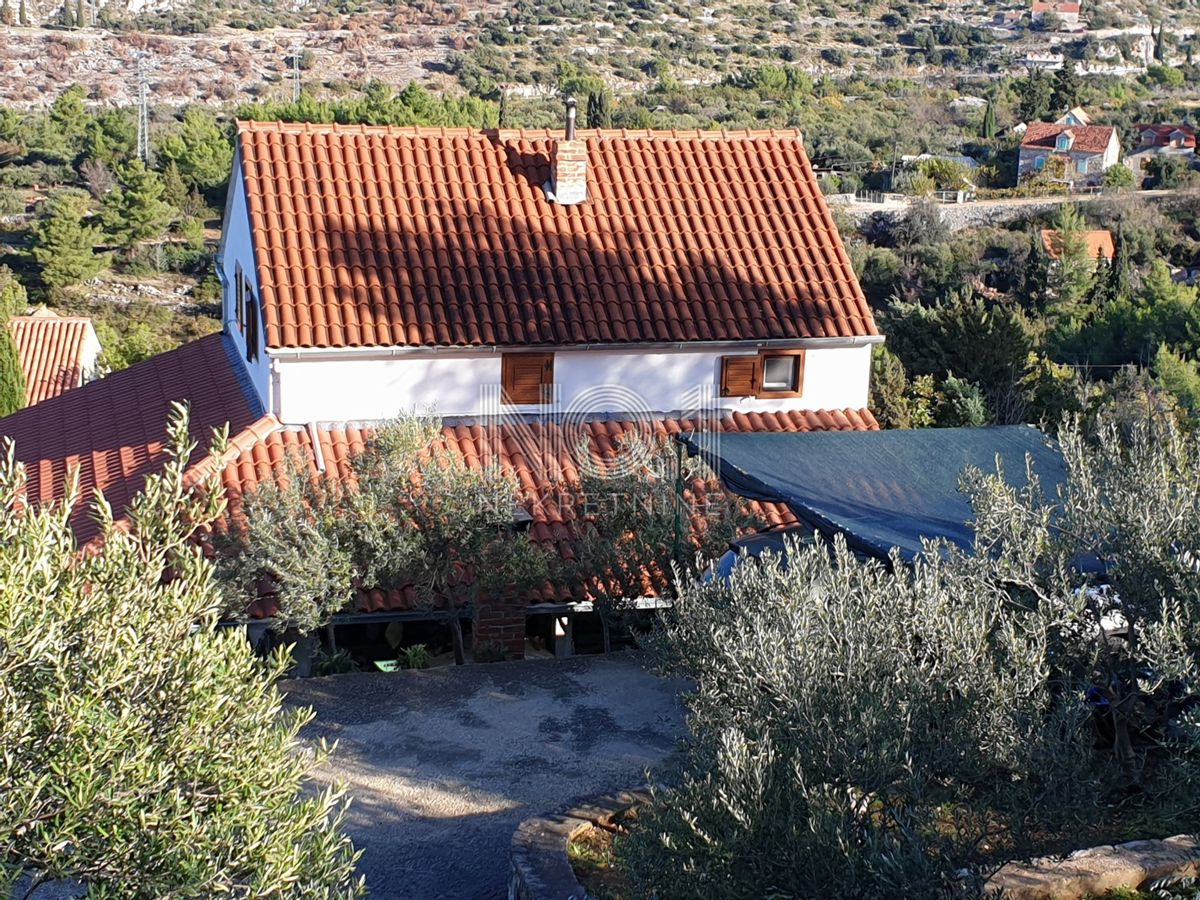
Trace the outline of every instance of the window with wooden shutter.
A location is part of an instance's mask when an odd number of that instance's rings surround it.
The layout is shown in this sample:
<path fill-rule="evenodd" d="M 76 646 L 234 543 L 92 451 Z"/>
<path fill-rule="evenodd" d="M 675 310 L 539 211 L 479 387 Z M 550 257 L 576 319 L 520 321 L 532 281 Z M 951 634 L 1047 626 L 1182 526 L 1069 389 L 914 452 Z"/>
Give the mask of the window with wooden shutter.
<path fill-rule="evenodd" d="M 723 357 L 721 367 L 720 395 L 726 397 L 753 396 L 757 393 L 760 379 L 759 357 L 746 355 Z"/>
<path fill-rule="evenodd" d="M 777 351 L 761 351 L 760 356 L 760 381 L 757 397 L 764 399 L 793 398 L 802 396 L 805 353 L 802 349 Z"/>
<path fill-rule="evenodd" d="M 506 403 L 514 404 L 540 404 L 549 402 L 553 380 L 553 353 L 505 353 L 502 357 L 502 387 Z"/>

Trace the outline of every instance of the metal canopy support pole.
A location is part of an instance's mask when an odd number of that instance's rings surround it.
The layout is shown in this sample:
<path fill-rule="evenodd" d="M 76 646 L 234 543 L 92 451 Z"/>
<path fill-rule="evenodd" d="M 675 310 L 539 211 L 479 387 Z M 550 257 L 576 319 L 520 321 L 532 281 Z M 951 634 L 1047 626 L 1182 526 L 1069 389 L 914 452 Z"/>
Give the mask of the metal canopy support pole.
<path fill-rule="evenodd" d="M 554 633 L 554 656 L 559 657 L 569 657 L 574 655 L 573 634 L 573 615 L 555 616 Z"/>

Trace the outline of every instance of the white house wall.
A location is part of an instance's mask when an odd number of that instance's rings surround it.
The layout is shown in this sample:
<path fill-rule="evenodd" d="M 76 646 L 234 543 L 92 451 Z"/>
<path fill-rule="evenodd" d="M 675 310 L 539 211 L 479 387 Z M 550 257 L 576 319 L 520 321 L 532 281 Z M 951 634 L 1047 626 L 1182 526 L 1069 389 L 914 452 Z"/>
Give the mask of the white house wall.
<path fill-rule="evenodd" d="M 237 348 L 239 356 L 264 407 L 269 405 L 270 362 L 261 342 L 264 331 L 261 315 L 261 292 L 259 288 L 243 181 L 240 176 L 241 168 L 240 158 L 234 158 L 218 260 L 223 285 L 222 320 L 224 331 L 231 336 Z M 259 301 L 259 317 L 260 352 L 256 362 L 247 362 L 244 332 L 237 325 L 235 303 L 235 274 L 239 264 L 254 295 Z"/>
<path fill-rule="evenodd" d="M 555 352 L 554 367 L 557 399 L 555 411 L 588 413 L 691 410 L 707 400 L 721 410 L 764 411 L 858 408 L 867 407 L 870 367 L 870 346 L 807 349 L 802 397 L 786 399 L 716 398 L 721 357 L 738 351 L 655 351 L 563 350 Z M 493 401 L 502 377 L 500 352 L 445 351 L 435 354 L 403 354 L 388 358 L 325 354 L 310 359 L 279 350 L 274 361 L 270 407 L 285 423 L 300 424 L 318 421 L 386 419 L 406 410 L 429 411 L 446 416 L 474 416 L 499 412 Z M 542 406 L 519 406 L 516 411 L 547 412 Z"/>

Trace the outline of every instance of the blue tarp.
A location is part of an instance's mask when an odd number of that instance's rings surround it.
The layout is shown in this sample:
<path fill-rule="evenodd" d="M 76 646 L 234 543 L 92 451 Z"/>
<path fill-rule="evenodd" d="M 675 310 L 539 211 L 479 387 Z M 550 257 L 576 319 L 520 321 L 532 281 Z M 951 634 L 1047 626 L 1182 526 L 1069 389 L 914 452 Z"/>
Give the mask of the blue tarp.
<path fill-rule="evenodd" d="M 999 456 L 1007 482 L 1018 487 L 1026 484 L 1026 456 L 1030 457 L 1045 494 L 1052 499 L 1065 479 L 1065 467 L 1056 445 L 1037 429 L 1027 426 L 840 432 L 680 434 L 679 439 L 692 455 L 700 455 L 716 471 L 727 490 L 749 499 L 785 503 L 802 522 L 829 537 L 842 533 L 853 550 L 883 558 L 896 546 L 907 561 L 922 551 L 922 538 L 944 538 L 967 549 L 973 545 L 972 511 L 966 496 L 959 491 L 960 476 L 969 465 L 994 474 Z"/>

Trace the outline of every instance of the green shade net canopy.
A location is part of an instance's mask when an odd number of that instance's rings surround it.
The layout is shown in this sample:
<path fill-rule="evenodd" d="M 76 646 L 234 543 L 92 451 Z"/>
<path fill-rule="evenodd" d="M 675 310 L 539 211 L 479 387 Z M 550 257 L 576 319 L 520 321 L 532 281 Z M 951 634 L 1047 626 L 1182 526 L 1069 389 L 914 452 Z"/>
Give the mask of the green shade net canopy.
<path fill-rule="evenodd" d="M 844 432 L 771 433 L 695 433 L 676 436 L 691 455 L 699 455 L 715 470 L 728 491 L 748 499 L 786 504 L 801 521 L 827 537 L 843 534 L 852 550 L 885 559 L 894 546 L 906 562 L 923 552 L 923 539 L 944 539 L 968 550 L 973 546 L 972 510 L 967 497 L 959 489 L 961 475 L 969 466 L 994 474 L 999 461 L 1006 482 L 1020 488 L 1027 484 L 1027 458 L 1046 496 L 1053 500 L 1067 473 L 1056 443 L 1029 425 L 992 427 Z"/>

